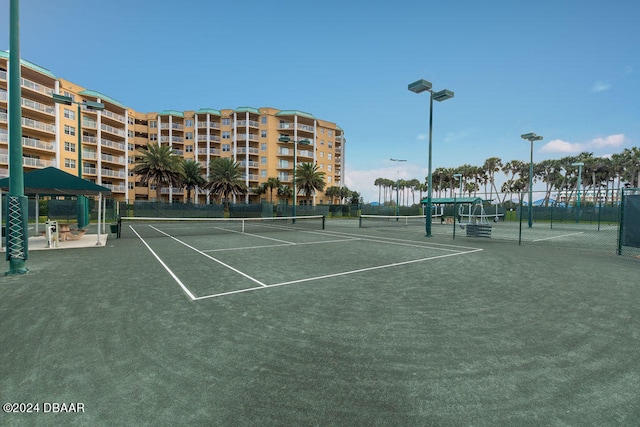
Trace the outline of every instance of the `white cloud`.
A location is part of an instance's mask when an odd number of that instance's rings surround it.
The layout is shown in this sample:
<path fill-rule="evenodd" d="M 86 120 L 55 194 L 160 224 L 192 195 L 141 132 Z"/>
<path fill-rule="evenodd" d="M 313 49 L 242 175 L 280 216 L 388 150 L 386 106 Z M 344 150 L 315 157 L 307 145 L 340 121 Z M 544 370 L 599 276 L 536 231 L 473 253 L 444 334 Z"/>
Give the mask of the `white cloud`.
<path fill-rule="evenodd" d="M 549 142 L 543 146 L 540 150 L 540 152 L 547 152 L 551 153 L 555 152 L 560 153 L 576 153 L 581 152 L 585 150 L 585 144 L 567 142 L 560 139 L 556 139 Z"/>
<path fill-rule="evenodd" d="M 591 87 L 591 92 L 596 93 L 600 92 L 605 91 L 611 88 L 612 86 L 609 82 L 599 81 L 598 81 Z"/>
<path fill-rule="evenodd" d="M 605 148 L 615 147 L 619 147 L 623 145 L 625 141 L 625 137 L 624 134 L 616 134 L 603 137 L 598 137 L 583 143 L 575 143 L 564 141 L 560 139 L 553 140 L 541 147 L 540 152 L 553 153 L 577 153 Z"/>

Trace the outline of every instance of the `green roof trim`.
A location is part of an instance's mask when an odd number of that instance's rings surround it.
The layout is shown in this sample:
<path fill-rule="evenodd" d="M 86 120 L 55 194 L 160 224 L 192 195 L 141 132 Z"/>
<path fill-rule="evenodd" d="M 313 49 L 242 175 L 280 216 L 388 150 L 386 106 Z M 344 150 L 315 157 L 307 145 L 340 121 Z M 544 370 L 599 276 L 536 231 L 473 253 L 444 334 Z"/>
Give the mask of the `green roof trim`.
<path fill-rule="evenodd" d="M 257 114 L 261 114 L 259 110 L 255 108 L 251 107 L 239 107 L 234 110 L 236 113 L 245 112 L 253 113 Z"/>
<path fill-rule="evenodd" d="M 125 109 L 127 109 L 127 107 L 121 103 L 114 99 L 99 92 L 91 90 L 85 90 L 81 92 L 80 91 L 80 95 L 89 96 L 99 98 L 104 101 L 106 101 L 119 107 Z"/>
<path fill-rule="evenodd" d="M 342 131 L 344 130 L 340 127 L 341 126 L 336 125 L 336 129 Z"/>
<path fill-rule="evenodd" d="M 166 115 L 171 115 L 179 117 L 184 118 L 184 113 L 176 110 L 165 110 L 157 114 L 161 116 Z"/>
<path fill-rule="evenodd" d="M 313 119 L 315 119 L 315 118 L 312 114 L 296 110 L 282 110 L 274 115 L 279 116 L 290 116 L 295 115 Z"/>
<path fill-rule="evenodd" d="M 21 65 L 23 65 L 35 71 L 39 72 L 48 76 L 49 77 L 56 79 L 55 75 L 50 72 L 49 70 L 28 61 L 21 58 Z M 0 57 L 4 58 L 9 59 L 10 57 L 9 51 L 0 51 Z"/>
<path fill-rule="evenodd" d="M 221 112 L 219 110 L 208 108 L 203 108 L 196 111 L 196 114 L 212 114 L 216 115 L 221 116 Z"/>

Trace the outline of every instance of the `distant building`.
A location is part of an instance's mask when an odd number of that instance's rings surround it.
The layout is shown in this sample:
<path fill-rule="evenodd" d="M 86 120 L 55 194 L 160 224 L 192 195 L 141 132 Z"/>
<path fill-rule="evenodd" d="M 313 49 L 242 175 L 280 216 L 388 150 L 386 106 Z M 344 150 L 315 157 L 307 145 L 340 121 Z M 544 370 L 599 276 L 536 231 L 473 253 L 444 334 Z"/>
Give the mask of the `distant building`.
<path fill-rule="evenodd" d="M 255 189 L 270 178 L 278 178 L 282 184 L 293 186 L 294 143 L 279 142 L 280 136 L 287 136 L 293 141 L 308 140 L 310 145 L 297 144 L 297 163 L 312 162 L 325 174 L 326 186 L 343 186 L 346 142 L 343 129 L 336 124 L 301 111 L 246 107 L 219 110 L 210 108 L 188 111 L 137 112 L 108 96 L 55 76 L 48 70 L 27 61 L 21 60 L 23 166 L 25 171 L 52 166 L 73 174 L 78 175 L 78 106 L 53 103 L 52 94 L 70 96 L 76 102 L 90 101 L 103 103 L 106 108 L 101 111 L 81 110 L 82 178 L 112 189 L 115 199 L 123 201 L 146 200 L 185 201 L 186 190 L 164 188 L 159 192 L 150 186 L 141 186 L 132 171 L 138 150 L 150 143 L 167 144 L 181 157 L 199 162 L 208 177 L 210 161 L 217 157 L 230 157 L 240 165 L 245 182 L 250 189 Z M 8 52 L 0 50 L 0 176 L 8 176 Z M 270 199 L 270 194 L 259 196 L 251 191 L 243 201 L 254 203 Z M 321 193 L 315 196 L 315 203 L 339 202 Z M 193 197 L 196 203 L 207 203 L 207 194 L 201 191 Z M 312 202 L 299 197 L 299 203 Z M 273 200 L 279 199 L 274 190 Z"/>

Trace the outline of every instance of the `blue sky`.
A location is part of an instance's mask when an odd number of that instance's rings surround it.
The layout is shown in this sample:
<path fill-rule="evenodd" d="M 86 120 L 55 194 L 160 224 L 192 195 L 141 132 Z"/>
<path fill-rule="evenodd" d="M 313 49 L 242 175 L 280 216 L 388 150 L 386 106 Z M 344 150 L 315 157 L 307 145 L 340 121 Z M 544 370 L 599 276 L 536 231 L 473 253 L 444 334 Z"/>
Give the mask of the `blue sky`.
<path fill-rule="evenodd" d="M 231 2 L 195 0 L 181 2 L 129 0 L 21 0 L 21 57 L 44 67 L 56 75 L 112 97 L 139 111 L 186 110 L 205 108 L 269 107 L 301 110 L 342 126 L 346 137 L 346 184 L 370 201 L 378 199 L 374 178 L 425 178 L 427 170 L 428 96 L 409 92 L 406 85 L 421 78 L 431 81 L 435 90 L 451 89 L 456 97 L 434 105 L 433 168 L 483 164 L 488 157 L 528 161 L 530 145 L 519 136 L 530 131 L 545 137 L 535 146 L 534 161 L 571 155 L 586 151 L 600 157 L 640 144 L 640 50 L 639 3 L 627 0 L 591 1 L 425 1 L 330 0 L 313 2 L 280 0 Z M 9 49 L 9 0 L 0 0 L 0 49 Z M 390 158 L 407 159 L 399 172 Z"/>

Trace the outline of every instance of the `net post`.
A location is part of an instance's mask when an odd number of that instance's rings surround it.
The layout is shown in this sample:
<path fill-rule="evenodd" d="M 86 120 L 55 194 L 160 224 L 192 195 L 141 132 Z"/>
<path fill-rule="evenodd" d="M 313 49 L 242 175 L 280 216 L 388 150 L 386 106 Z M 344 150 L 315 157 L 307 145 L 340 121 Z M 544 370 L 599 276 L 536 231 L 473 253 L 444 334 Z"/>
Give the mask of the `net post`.
<path fill-rule="evenodd" d="M 362 216 L 361 216 L 357 219 L 359 219 L 359 228 L 362 228 Z"/>
<path fill-rule="evenodd" d="M 326 218 L 325 215 L 322 215 L 322 230 L 326 230 L 325 229 Z"/>

